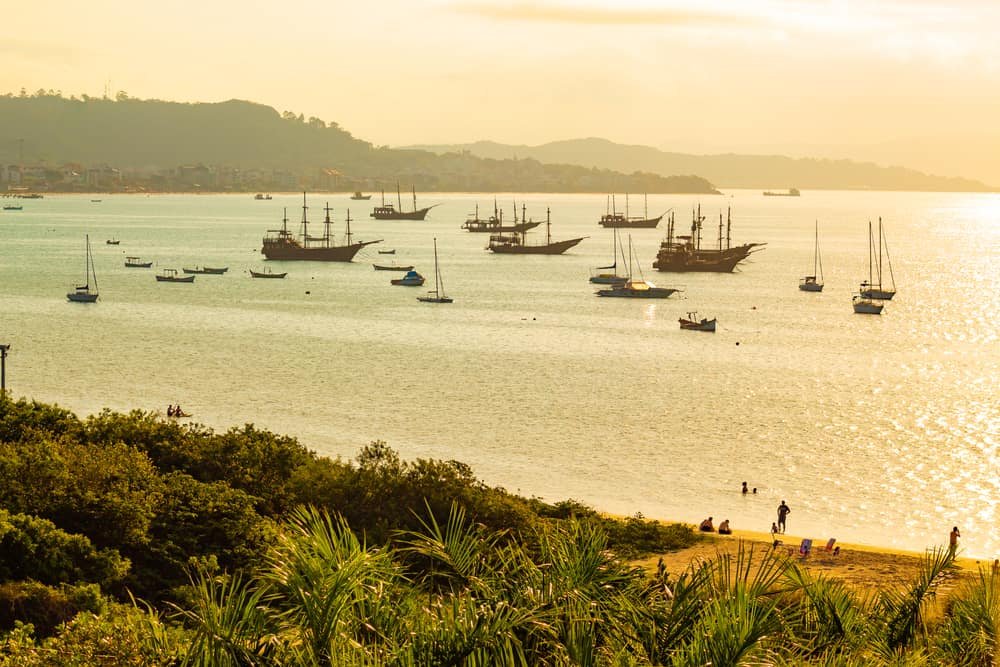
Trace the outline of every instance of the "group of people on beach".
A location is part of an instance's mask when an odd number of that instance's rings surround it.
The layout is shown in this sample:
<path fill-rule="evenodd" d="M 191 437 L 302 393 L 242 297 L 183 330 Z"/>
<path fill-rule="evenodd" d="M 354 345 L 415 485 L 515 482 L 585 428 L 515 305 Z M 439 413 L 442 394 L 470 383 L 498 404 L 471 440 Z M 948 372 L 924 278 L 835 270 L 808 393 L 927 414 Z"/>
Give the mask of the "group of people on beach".
<path fill-rule="evenodd" d="M 699 530 L 703 532 L 716 532 L 713 522 L 713 517 L 709 516 L 707 519 L 703 520 L 699 526 Z M 728 535 L 732 534 L 728 518 L 719 524 L 717 532 L 721 535 Z"/>

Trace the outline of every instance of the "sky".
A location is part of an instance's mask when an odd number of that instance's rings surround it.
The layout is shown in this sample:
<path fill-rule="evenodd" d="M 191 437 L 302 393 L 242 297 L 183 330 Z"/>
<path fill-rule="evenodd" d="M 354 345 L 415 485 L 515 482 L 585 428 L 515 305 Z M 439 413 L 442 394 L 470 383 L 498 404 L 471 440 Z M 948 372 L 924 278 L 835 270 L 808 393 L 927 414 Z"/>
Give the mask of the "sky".
<path fill-rule="evenodd" d="M 757 153 L 856 159 L 907 166 L 942 175 L 966 176 L 1000 186 L 1000 4 L 994 0 L 548 0 L 382 0 L 367 3 L 338 0 L 174 0 L 170 2 L 32 0 L 4 8 L 4 38 L 0 43 L 0 92 L 58 90 L 67 95 L 125 91 L 132 97 L 209 102 L 244 99 L 338 123 L 357 137 L 382 146 L 483 140 L 526 145 L 589 136 L 692 153 Z"/>

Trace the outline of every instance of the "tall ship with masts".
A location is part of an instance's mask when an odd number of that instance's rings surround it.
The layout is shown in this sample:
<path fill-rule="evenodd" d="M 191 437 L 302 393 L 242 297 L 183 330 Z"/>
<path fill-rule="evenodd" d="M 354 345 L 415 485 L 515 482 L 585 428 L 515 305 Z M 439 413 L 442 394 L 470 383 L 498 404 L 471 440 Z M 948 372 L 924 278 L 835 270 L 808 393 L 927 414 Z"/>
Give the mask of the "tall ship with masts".
<path fill-rule="evenodd" d="M 625 210 L 624 214 L 616 210 L 615 203 L 615 198 L 613 194 L 610 197 L 610 204 L 609 208 L 599 221 L 600 226 L 607 228 L 656 228 L 666 212 L 657 217 L 653 218 L 648 217 L 648 200 L 644 207 L 644 215 L 640 217 L 629 216 L 628 199 L 628 195 L 626 192 L 625 199 Z M 644 202 L 646 197 L 644 194 Z"/>
<path fill-rule="evenodd" d="M 503 210 L 499 209 L 495 199 L 493 215 L 486 219 L 479 218 L 479 209 L 477 203 L 474 215 L 470 214 L 461 227 L 467 231 L 477 233 L 486 233 L 523 232 L 538 226 L 542 222 L 525 219 L 518 221 L 516 200 L 513 207 L 514 215 L 514 222 L 510 225 L 503 225 Z M 522 213 L 526 206 L 522 203 Z"/>
<path fill-rule="evenodd" d="M 722 214 L 720 212 L 718 232 L 718 245 L 714 248 L 702 247 L 702 226 L 705 219 L 699 206 L 693 213 L 690 235 L 675 235 L 675 222 L 673 213 L 669 218 L 667 237 L 662 243 L 652 267 L 662 272 L 731 272 L 752 253 L 761 249 L 766 243 L 751 243 L 734 246 L 731 241 L 731 208 L 727 213 L 724 233 Z"/>
<path fill-rule="evenodd" d="M 308 232 L 306 193 L 304 191 L 300 232 L 297 237 L 288 228 L 287 208 L 284 213 L 282 228 L 277 230 L 268 230 L 263 240 L 261 252 L 269 260 L 301 260 L 350 262 L 359 251 L 366 246 L 381 242 L 381 240 L 358 242 L 354 242 L 350 227 L 350 214 L 348 210 L 346 225 L 345 244 L 338 245 L 331 232 L 332 224 L 329 205 L 325 206 L 324 235 L 319 237 L 310 236 Z"/>
<path fill-rule="evenodd" d="M 491 235 L 487 249 L 497 254 L 547 254 L 552 255 L 561 254 L 575 246 L 587 237 L 582 237 L 560 241 L 552 241 L 551 230 L 550 209 L 547 209 L 546 220 L 546 242 L 542 244 L 527 244 L 527 231 L 495 234 Z"/>
<path fill-rule="evenodd" d="M 415 185 L 412 189 L 413 205 L 413 211 L 403 211 L 402 208 L 399 186 L 397 181 L 397 200 L 398 208 L 391 203 L 386 203 L 383 189 L 382 194 L 382 202 L 380 206 L 374 207 L 370 217 L 380 220 L 424 220 L 429 210 L 438 204 L 427 207 L 418 209 L 417 210 L 415 190 Z"/>

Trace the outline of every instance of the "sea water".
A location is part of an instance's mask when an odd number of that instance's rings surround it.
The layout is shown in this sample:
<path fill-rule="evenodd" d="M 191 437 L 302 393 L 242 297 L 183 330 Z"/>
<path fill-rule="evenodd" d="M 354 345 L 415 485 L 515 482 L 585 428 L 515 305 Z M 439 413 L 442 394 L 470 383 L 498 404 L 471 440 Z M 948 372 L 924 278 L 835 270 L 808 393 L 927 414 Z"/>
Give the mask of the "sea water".
<path fill-rule="evenodd" d="M 321 236 L 322 206 L 329 201 L 338 237 L 349 207 L 355 240 L 384 240 L 361 251 L 353 263 L 265 262 L 259 251 L 264 231 L 280 227 L 285 208 L 294 231 L 301 216 L 302 194 L 255 202 L 250 195 L 99 195 L 52 195 L 23 202 L 23 211 L 0 211 L 0 343 L 10 344 L 6 382 L 12 395 L 53 402 L 83 414 L 136 408 L 154 411 L 179 403 L 200 422 L 220 430 L 247 422 L 295 437 L 321 454 L 350 458 L 368 441 L 383 439 L 404 456 L 461 460 L 489 483 L 550 500 L 575 498 L 607 512 L 696 522 L 710 515 L 740 528 L 767 531 L 781 499 L 789 503 L 788 533 L 917 550 L 944 543 L 953 524 L 960 526 L 967 555 L 992 558 L 1000 554 L 997 507 L 1000 490 L 1000 351 L 996 315 L 1000 308 L 1000 199 L 997 195 L 806 191 L 799 197 L 763 197 L 759 191 L 731 191 L 722 196 L 649 196 L 650 216 L 673 208 L 679 233 L 689 233 L 692 207 L 702 206 L 702 246 L 718 245 L 719 215 L 732 208 L 732 243 L 767 243 L 733 274 L 660 274 L 650 267 L 667 228 L 621 231 L 634 250 L 633 275 L 683 291 L 665 300 L 597 298 L 588 271 L 612 261 L 612 233 L 596 224 L 608 205 L 605 195 L 497 195 L 508 222 L 515 202 L 537 221 L 551 208 L 553 239 L 588 237 L 563 256 L 499 256 L 485 250 L 489 235 L 465 232 L 460 225 L 478 203 L 481 218 L 493 211 L 493 194 L 427 194 L 419 205 L 438 203 L 423 222 L 373 221 L 370 202 L 350 201 L 345 194 L 314 195 L 309 199 L 310 235 Z M 853 314 L 850 297 L 869 276 L 868 225 L 881 215 L 885 232 L 884 284 L 890 262 L 898 293 L 879 316 Z M 101 301 L 92 305 L 68 303 L 64 294 L 84 279 L 86 233 L 93 247 Z M 194 284 L 157 283 L 153 276 L 163 268 L 229 266 L 223 276 L 199 275 Z M 393 261 L 414 265 L 430 281 L 422 289 L 390 286 L 394 274 L 370 266 Z M 797 290 L 799 277 L 813 273 L 814 222 L 818 221 L 825 288 L 819 295 Z M 420 303 L 414 298 L 433 286 L 433 241 L 436 237 L 448 305 Z M 690 311 L 719 320 L 716 334 L 679 330 L 678 319 Z M 285 280 L 253 280 L 247 272 L 265 267 L 289 274 Z M 125 255 L 155 262 L 152 269 L 124 268 Z M 642 214 L 642 197 L 631 196 L 629 214 Z M 544 240 L 544 224 L 529 234 L 529 242 Z M 742 480 L 759 492 L 740 495 Z"/>

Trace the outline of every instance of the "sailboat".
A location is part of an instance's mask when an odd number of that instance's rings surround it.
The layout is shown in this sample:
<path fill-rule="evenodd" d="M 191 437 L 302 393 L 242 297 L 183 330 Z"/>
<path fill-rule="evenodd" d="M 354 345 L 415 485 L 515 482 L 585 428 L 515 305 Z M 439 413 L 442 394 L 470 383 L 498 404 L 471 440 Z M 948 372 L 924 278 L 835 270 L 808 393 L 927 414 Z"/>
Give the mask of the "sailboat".
<path fill-rule="evenodd" d="M 814 267 L 813 274 L 800 279 L 799 288 L 801 291 L 814 292 L 821 292 L 824 286 L 820 253 L 818 243 L 818 221 L 816 221 L 815 234 L 814 259 Z"/>
<path fill-rule="evenodd" d="M 435 277 L 435 290 L 429 291 L 427 296 L 417 297 L 417 301 L 433 303 L 453 303 L 453 299 L 444 294 L 444 288 L 438 261 L 436 242 L 436 238 L 434 238 Z"/>
<path fill-rule="evenodd" d="M 85 284 L 81 286 L 76 286 L 74 291 L 67 293 L 67 299 L 72 302 L 88 303 L 92 303 L 98 300 L 99 293 L 89 240 L 89 234 L 86 238 Z M 90 280 L 93 279 L 93 289 L 91 289 Z"/>
<path fill-rule="evenodd" d="M 509 234 L 491 234 L 487 249 L 497 254 L 541 254 L 554 255 L 561 254 L 570 248 L 575 246 L 587 237 L 582 237 L 560 241 L 552 241 L 551 236 L 550 210 L 548 208 L 546 221 L 547 229 L 546 241 L 544 244 L 530 245 L 526 244 L 526 231 Z"/>
<path fill-rule="evenodd" d="M 382 192 L 382 202 L 381 206 L 375 206 L 370 216 L 378 220 L 424 220 L 427 212 L 437 204 L 425 208 L 417 209 L 416 204 L 415 185 L 412 190 L 413 202 L 413 211 L 403 211 L 401 201 L 399 186 L 397 181 L 397 195 L 398 209 L 391 203 L 385 203 L 384 190 Z"/>
<path fill-rule="evenodd" d="M 877 284 L 872 284 L 870 275 L 868 283 L 862 283 L 860 289 L 861 296 L 873 299 L 886 300 L 891 300 L 896 293 L 893 272 L 886 242 L 884 237 L 881 217 L 879 217 L 878 224 L 879 229 L 878 254 L 876 269 Z M 888 266 L 891 289 L 883 289 L 882 279 L 883 275 L 882 269 L 883 263 L 883 248 L 885 252 L 885 260 Z"/>
<path fill-rule="evenodd" d="M 874 242 L 871 228 L 871 224 L 869 221 L 869 278 L 866 283 L 862 283 L 861 292 L 853 297 L 853 307 L 855 313 L 868 314 L 881 314 L 884 306 L 881 300 L 877 300 L 870 296 L 866 296 L 864 292 L 865 285 L 871 285 L 872 281 L 872 270 L 874 250 Z"/>
<path fill-rule="evenodd" d="M 634 257 L 631 241 L 631 237 L 629 237 L 628 279 L 623 283 L 617 283 L 608 288 L 598 290 L 594 294 L 603 297 L 650 298 L 667 298 L 679 290 L 675 288 L 668 288 L 658 287 L 642 279 L 641 268 L 640 266 L 640 279 L 634 280 L 632 276 L 632 261 Z"/>
<path fill-rule="evenodd" d="M 621 276 L 617 275 L 618 240 L 619 233 L 616 229 L 612 234 L 613 240 L 613 265 L 598 267 L 592 270 L 590 278 L 590 283 L 601 284 L 621 284 L 628 280 L 628 276 Z M 612 273 L 606 273 L 609 269 Z"/>
<path fill-rule="evenodd" d="M 626 193 L 626 206 L 624 215 L 616 211 L 614 205 L 614 195 L 611 195 L 611 210 L 601 217 L 599 224 L 604 227 L 619 228 L 655 228 L 666 213 L 654 218 L 648 218 L 648 201 L 644 209 L 644 217 L 633 217 L 629 216 L 628 207 L 628 193 Z"/>

